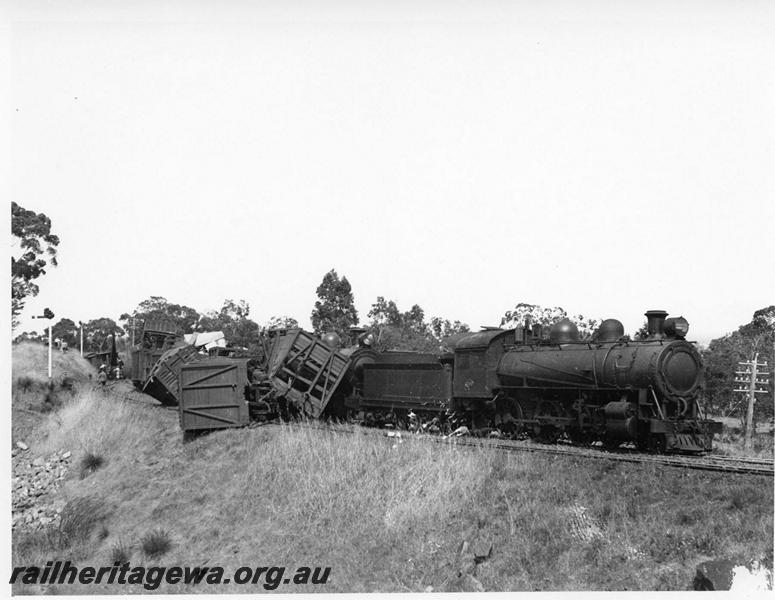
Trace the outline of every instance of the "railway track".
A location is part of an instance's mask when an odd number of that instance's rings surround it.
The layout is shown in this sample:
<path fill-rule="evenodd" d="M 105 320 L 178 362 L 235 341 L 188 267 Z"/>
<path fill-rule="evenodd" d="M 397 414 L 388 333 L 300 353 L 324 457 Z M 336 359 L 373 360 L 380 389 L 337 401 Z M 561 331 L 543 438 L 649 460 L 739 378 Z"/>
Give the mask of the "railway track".
<path fill-rule="evenodd" d="M 480 447 L 509 452 L 524 452 L 633 463 L 651 464 L 688 469 L 766 476 L 773 477 L 775 473 L 775 461 L 750 457 L 661 455 L 646 454 L 627 448 L 608 450 L 594 447 L 586 448 L 560 443 L 552 445 L 528 441 L 482 438 L 442 436 L 396 430 L 373 429 L 350 425 L 338 424 L 334 425 L 308 422 L 303 425 L 310 428 L 353 434 L 371 435 L 379 437 L 398 437 L 405 441 L 418 441 L 461 446 Z M 164 406 L 148 396 L 148 401 L 130 396 L 108 384 L 104 391 L 123 400 L 158 409 L 177 412 L 177 407 Z M 281 427 L 286 425 L 276 422 L 255 423 L 250 427 Z"/>
<path fill-rule="evenodd" d="M 479 447 L 508 452 L 523 452 L 632 463 L 653 464 L 670 467 L 773 477 L 775 473 L 775 461 L 751 457 L 701 456 L 664 455 L 646 454 L 625 448 L 614 450 L 605 450 L 601 448 L 584 448 L 561 443 L 550 445 L 527 441 L 463 437 L 444 437 L 427 434 L 417 434 L 403 431 L 370 429 L 348 425 L 332 425 L 305 423 L 306 427 L 344 433 L 370 435 L 381 437 L 399 438 L 403 441 L 424 441 L 432 443 L 461 446 Z M 283 425 L 275 423 L 266 423 L 258 426 Z"/>
<path fill-rule="evenodd" d="M 101 388 L 95 387 L 97 390 L 102 389 L 102 391 L 119 399 L 151 408 L 177 412 L 178 408 L 175 406 L 167 406 L 160 403 L 151 397 L 144 394 L 139 394 L 142 398 L 133 397 L 123 392 L 117 388 L 117 382 L 113 381 Z"/>
<path fill-rule="evenodd" d="M 689 469 L 770 476 L 775 475 L 775 463 L 771 460 L 757 459 L 748 457 L 742 458 L 712 456 L 654 455 L 631 451 L 624 449 L 620 451 L 608 451 L 596 448 L 583 448 L 559 444 L 554 446 L 507 440 L 459 440 L 455 443 L 470 445 L 482 445 L 508 451 L 521 452 L 531 452 L 624 462 L 634 463 L 651 464 Z"/>

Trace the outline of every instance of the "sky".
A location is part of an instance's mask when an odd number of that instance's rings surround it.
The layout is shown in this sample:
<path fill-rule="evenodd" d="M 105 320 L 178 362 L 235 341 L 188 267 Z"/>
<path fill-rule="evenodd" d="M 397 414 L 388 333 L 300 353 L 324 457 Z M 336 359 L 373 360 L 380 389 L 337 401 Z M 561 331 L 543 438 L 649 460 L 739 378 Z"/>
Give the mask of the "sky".
<path fill-rule="evenodd" d="M 706 343 L 749 321 L 755 310 L 775 303 L 775 37 L 775 5 L 769 2 L 668 1 L 642 2 L 372 1 L 170 2 L 16 2 L 7 9 L 3 30 L 9 52 L 2 65 L 8 79 L 3 101 L 8 143 L 7 197 L 28 209 L 48 215 L 60 240 L 58 266 L 39 279 L 40 295 L 28 301 L 19 331 L 42 328 L 30 318 L 47 307 L 75 321 L 119 316 L 153 294 L 203 311 L 220 308 L 225 298 L 248 300 L 255 321 L 288 314 L 307 327 L 320 281 L 330 268 L 349 279 L 362 323 L 377 295 L 394 300 L 403 311 L 418 303 L 427 315 L 493 326 L 520 301 L 556 307 L 591 318 L 617 318 L 633 333 L 651 308 L 688 318 L 691 338 Z"/>

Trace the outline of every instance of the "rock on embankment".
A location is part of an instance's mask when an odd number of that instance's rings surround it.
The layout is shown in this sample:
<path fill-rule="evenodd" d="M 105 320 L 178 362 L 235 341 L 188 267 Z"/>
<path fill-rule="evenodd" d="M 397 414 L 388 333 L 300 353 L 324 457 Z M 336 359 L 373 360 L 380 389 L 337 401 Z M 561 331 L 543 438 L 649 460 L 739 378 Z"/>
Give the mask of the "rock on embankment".
<path fill-rule="evenodd" d="M 18 442 L 12 453 L 12 465 L 13 473 L 11 482 L 12 494 L 12 527 L 34 529 L 49 525 L 57 525 L 65 503 L 63 499 L 55 497 L 59 487 L 59 483 L 65 479 L 70 469 L 71 451 L 62 451 L 56 452 L 47 457 L 32 458 L 24 442 Z"/>

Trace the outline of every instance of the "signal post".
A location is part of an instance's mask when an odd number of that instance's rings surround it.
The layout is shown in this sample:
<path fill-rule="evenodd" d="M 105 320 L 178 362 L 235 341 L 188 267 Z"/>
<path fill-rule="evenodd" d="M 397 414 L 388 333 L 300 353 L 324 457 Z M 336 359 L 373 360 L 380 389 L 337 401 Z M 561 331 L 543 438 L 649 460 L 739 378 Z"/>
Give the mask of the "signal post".
<path fill-rule="evenodd" d="M 42 315 L 31 317 L 34 319 L 49 319 L 48 334 L 48 375 L 49 385 L 51 386 L 53 379 L 52 333 L 54 313 L 49 308 L 45 308 Z"/>

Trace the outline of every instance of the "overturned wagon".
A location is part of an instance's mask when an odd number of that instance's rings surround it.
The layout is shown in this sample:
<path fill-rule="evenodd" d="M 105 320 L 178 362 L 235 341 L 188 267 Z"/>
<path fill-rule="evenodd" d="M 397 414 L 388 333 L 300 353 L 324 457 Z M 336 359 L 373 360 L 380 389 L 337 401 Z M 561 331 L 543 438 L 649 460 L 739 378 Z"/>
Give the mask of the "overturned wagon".
<path fill-rule="evenodd" d="M 279 414 L 283 416 L 302 416 L 317 419 L 334 409 L 331 402 L 350 366 L 350 359 L 340 351 L 327 345 L 313 335 L 298 328 L 276 332 L 264 372 L 261 368 L 250 370 L 248 359 L 208 358 L 180 366 L 178 403 L 181 428 L 185 431 L 214 429 L 247 425 L 253 419 Z"/>
<path fill-rule="evenodd" d="M 205 358 L 192 346 L 184 345 L 169 349 L 161 356 L 152 369 L 142 388 L 144 392 L 152 396 L 163 404 L 171 406 L 177 405 L 179 401 L 179 381 L 181 369 L 184 365 L 200 361 Z"/>

